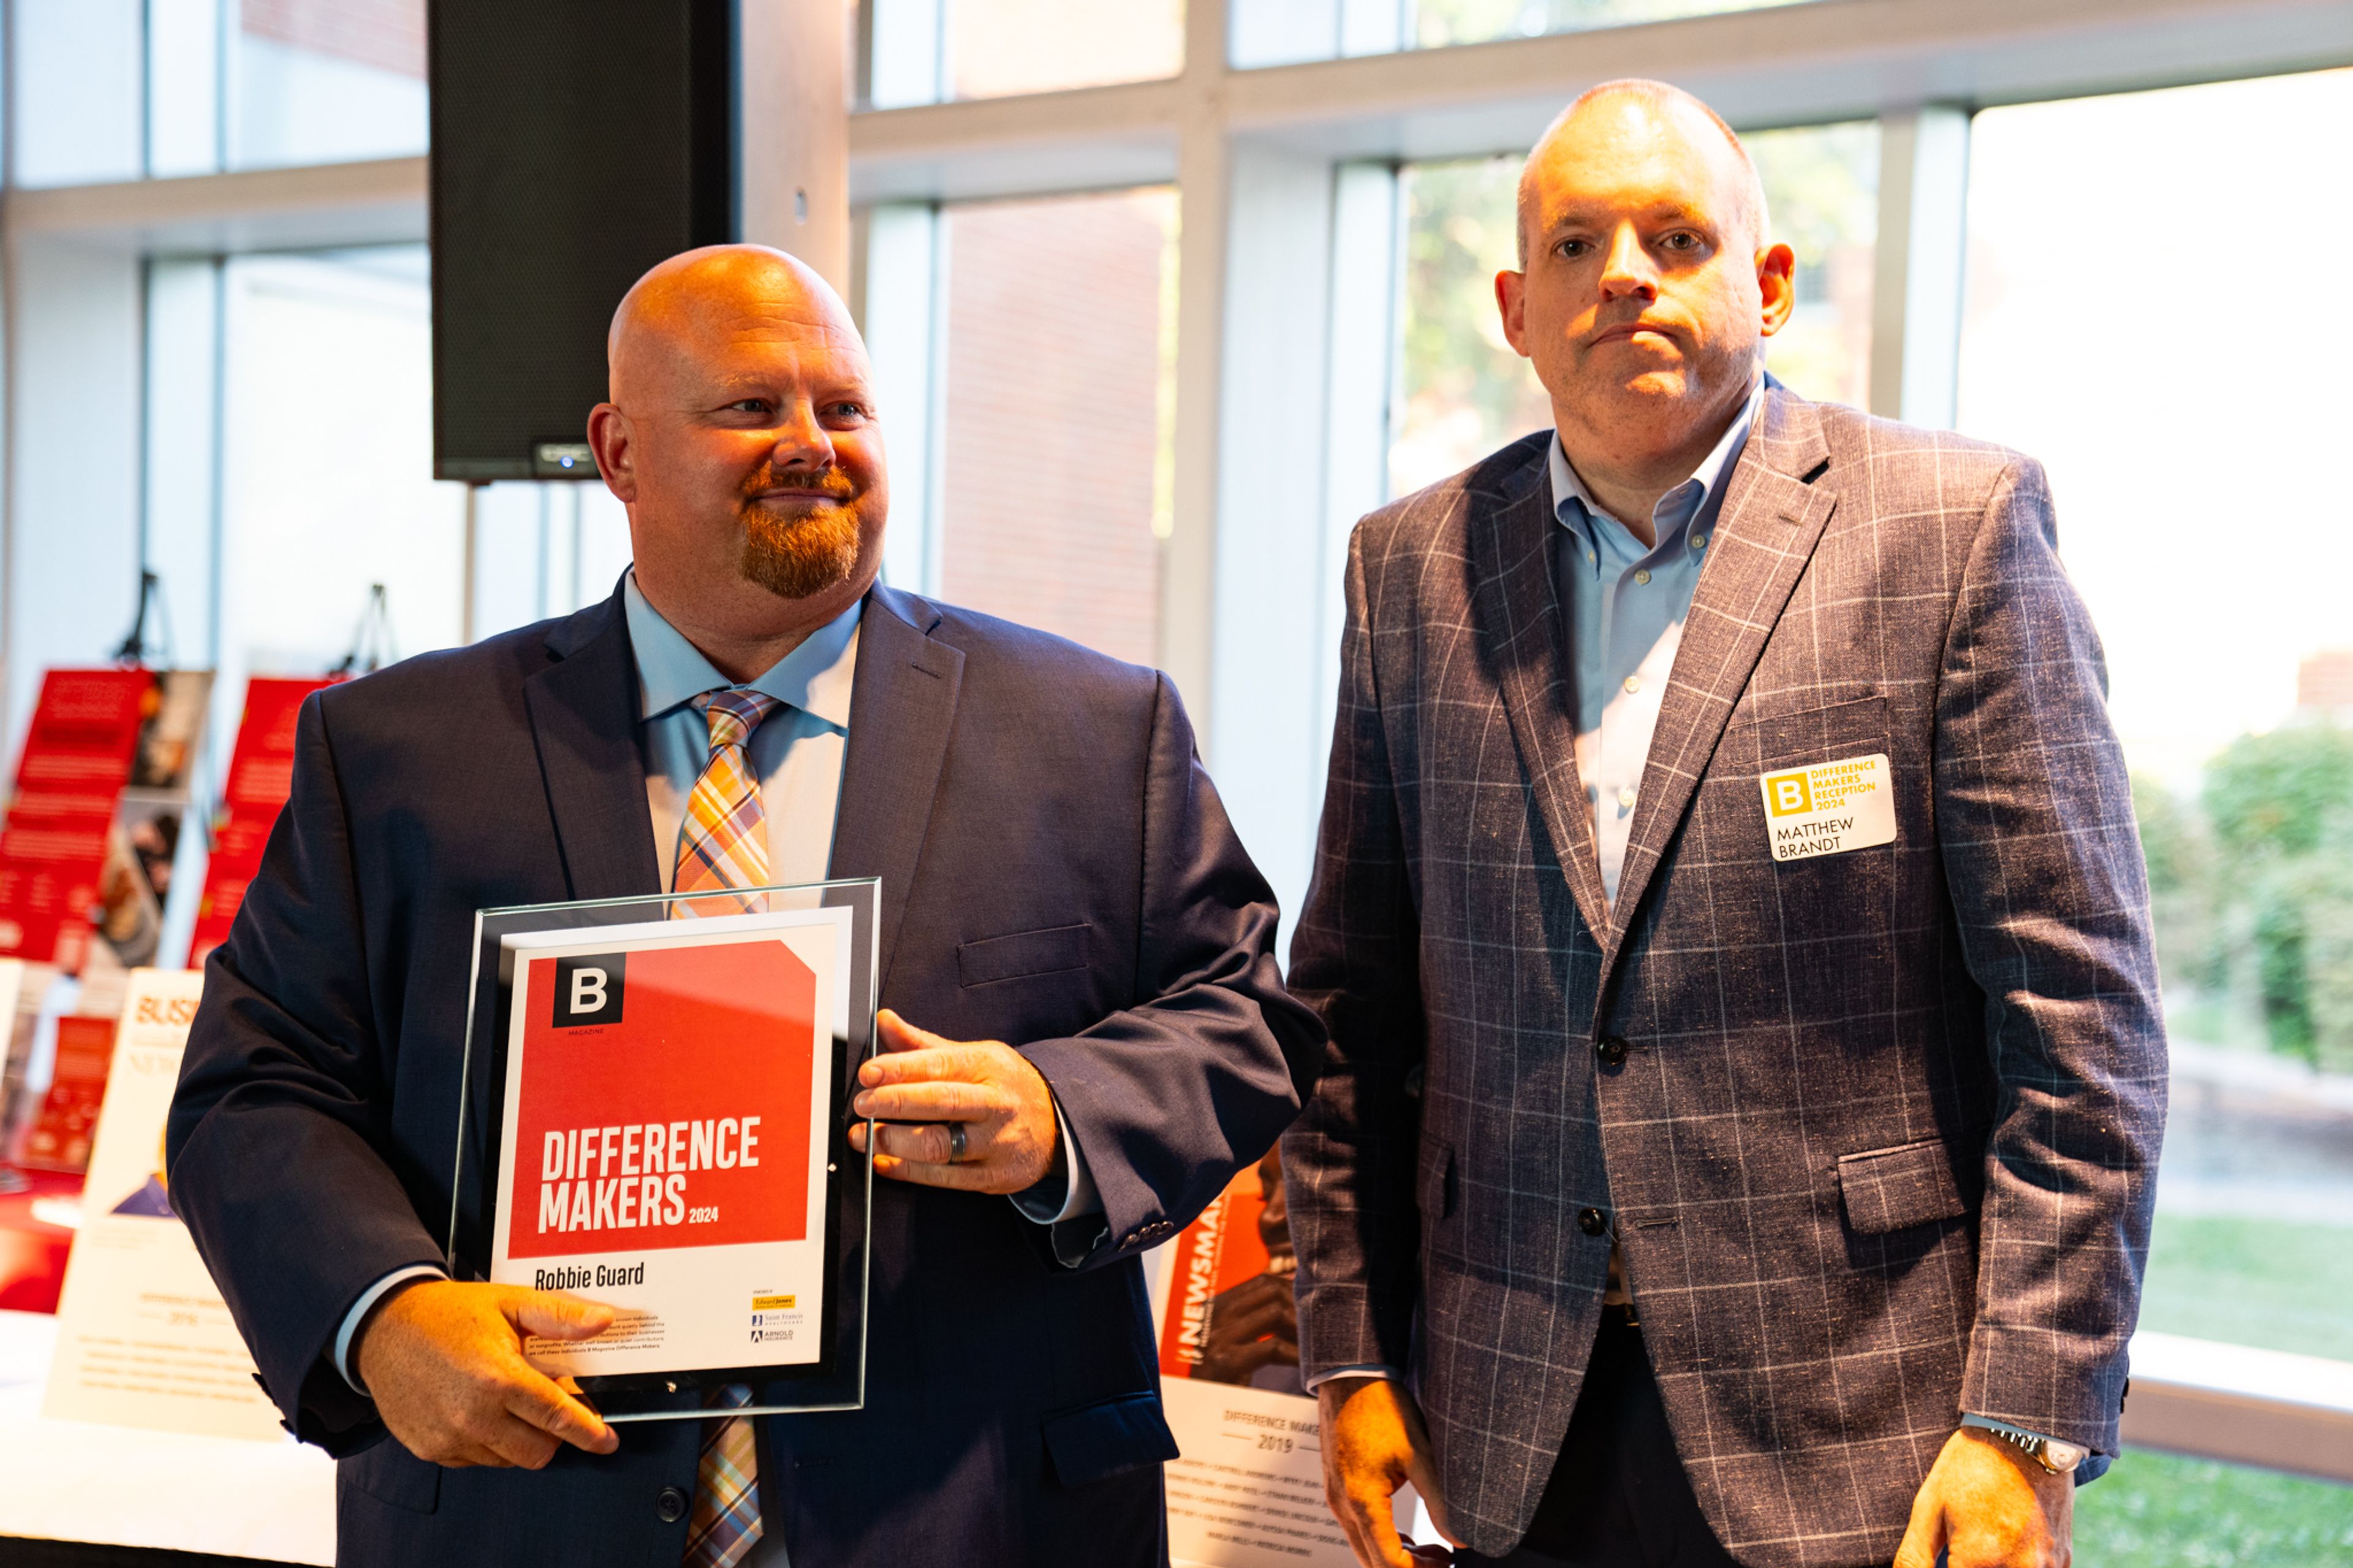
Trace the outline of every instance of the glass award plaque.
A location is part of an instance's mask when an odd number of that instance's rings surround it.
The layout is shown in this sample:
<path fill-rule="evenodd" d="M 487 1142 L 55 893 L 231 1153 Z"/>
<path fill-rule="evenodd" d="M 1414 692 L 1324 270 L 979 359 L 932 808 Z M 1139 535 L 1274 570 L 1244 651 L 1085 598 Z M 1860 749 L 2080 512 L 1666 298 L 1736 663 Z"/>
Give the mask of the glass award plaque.
<path fill-rule="evenodd" d="M 591 1341 L 526 1340 L 526 1358 L 576 1389 L 608 1421 L 699 1418 L 714 1387 L 749 1385 L 748 1414 L 860 1408 L 863 1400 L 871 1166 L 848 1142 L 858 1068 L 873 1050 L 880 882 L 869 879 L 478 910 L 448 1253 L 451 1278 L 567 1292 L 614 1307 L 614 1325 Z"/>

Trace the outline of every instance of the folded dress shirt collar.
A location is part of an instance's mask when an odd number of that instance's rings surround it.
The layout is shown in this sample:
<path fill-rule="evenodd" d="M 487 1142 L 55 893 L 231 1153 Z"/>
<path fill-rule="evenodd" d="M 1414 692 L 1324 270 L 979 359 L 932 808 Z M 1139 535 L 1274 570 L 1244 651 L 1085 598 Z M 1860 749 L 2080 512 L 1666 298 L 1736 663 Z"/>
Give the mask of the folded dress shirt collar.
<path fill-rule="evenodd" d="M 754 681 L 739 683 L 726 678 L 644 597 L 632 570 L 624 582 L 625 610 L 639 679 L 642 720 L 658 719 L 712 689 L 740 686 L 765 693 L 845 731 L 849 726 L 857 637 L 864 601 L 862 596 Z"/>
<path fill-rule="evenodd" d="M 1743 407 L 1689 479 L 1662 498 L 1653 513 L 1656 544 L 1649 554 L 1669 546 L 1720 490 L 1742 450 L 1760 407 L 1769 377 L 1760 376 Z M 1556 516 L 1562 524 L 1582 536 L 1590 549 L 1599 550 L 1602 543 L 1595 520 L 1610 516 L 1591 497 L 1576 473 L 1556 430 L 1547 451 Z"/>

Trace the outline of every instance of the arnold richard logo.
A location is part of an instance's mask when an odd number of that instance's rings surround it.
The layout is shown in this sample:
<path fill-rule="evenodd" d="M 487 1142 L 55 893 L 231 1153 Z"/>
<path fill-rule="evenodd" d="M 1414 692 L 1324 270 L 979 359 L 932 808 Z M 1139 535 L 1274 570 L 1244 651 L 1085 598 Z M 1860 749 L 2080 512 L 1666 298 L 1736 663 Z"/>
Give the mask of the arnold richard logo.
<path fill-rule="evenodd" d="M 562 1291 L 644 1285 L 647 1265 L 641 1261 L 632 1266 L 559 1266 L 534 1269 L 533 1289 L 543 1291 Z"/>

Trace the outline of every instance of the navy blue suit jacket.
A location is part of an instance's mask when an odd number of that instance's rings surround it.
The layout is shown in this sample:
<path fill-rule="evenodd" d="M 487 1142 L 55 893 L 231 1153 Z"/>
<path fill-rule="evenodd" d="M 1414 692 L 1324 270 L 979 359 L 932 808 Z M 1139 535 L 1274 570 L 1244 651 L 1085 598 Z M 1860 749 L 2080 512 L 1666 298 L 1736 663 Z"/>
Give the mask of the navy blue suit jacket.
<path fill-rule="evenodd" d="M 881 879 L 880 1000 L 936 1032 L 1017 1044 L 1050 1081 L 1102 1195 L 1106 1233 L 1079 1268 L 1061 1268 L 1005 1199 L 878 1183 L 874 1220 L 866 1408 L 760 1422 L 764 1516 L 802 1568 L 840 1563 L 1150 1563 L 1164 1560 L 1159 1467 L 1175 1450 L 1160 1410 L 1140 1252 L 1187 1223 L 1292 1120 L 1322 1030 L 1283 991 L 1272 952 L 1277 911 L 1195 758 L 1190 727 L 1166 679 L 1032 631 L 877 586 L 865 608 L 831 870 Z M 481 907 L 656 893 L 660 885 L 638 742 L 635 667 L 618 596 L 572 616 L 407 662 L 310 699 L 301 711 L 292 794 L 230 938 L 211 961 L 170 1126 L 171 1189 L 291 1430 L 339 1455 L 339 1540 L 344 1563 L 678 1563 L 686 1523 L 667 1519 L 693 1487 L 698 1422 L 629 1424 L 611 1458 L 563 1449 L 544 1471 L 442 1469 L 410 1457 L 328 1363 L 339 1321 L 366 1286 L 398 1266 L 440 1260 L 448 1219 L 473 911 Z"/>

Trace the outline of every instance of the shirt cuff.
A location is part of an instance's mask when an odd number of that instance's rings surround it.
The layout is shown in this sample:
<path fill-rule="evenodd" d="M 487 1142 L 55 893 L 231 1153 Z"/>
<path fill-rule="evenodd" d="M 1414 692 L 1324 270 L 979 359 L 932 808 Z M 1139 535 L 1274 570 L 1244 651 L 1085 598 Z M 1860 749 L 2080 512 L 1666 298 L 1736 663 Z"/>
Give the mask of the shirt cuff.
<path fill-rule="evenodd" d="M 1303 1390 L 1311 1394 L 1326 1383 L 1344 1377 L 1371 1377 L 1389 1381 L 1405 1382 L 1404 1374 L 1394 1367 L 1382 1363 L 1365 1363 L 1342 1366 L 1324 1371 L 1310 1378 L 1303 1379 Z"/>
<path fill-rule="evenodd" d="M 1057 1099 L 1054 1105 L 1060 1149 L 1064 1152 L 1065 1182 L 1060 1194 L 1052 1191 L 1050 1179 L 1025 1192 L 1010 1195 L 1010 1201 L 1023 1216 L 1035 1224 L 1053 1226 L 1098 1210 L 1101 1205 L 1082 1152 L 1072 1137 Z"/>
<path fill-rule="evenodd" d="M 415 1265 L 399 1268 L 381 1277 L 359 1297 L 343 1319 L 333 1345 L 332 1358 L 333 1368 L 354 1391 L 366 1397 L 367 1391 L 359 1380 L 349 1360 L 353 1339 L 371 1310 L 395 1288 L 406 1281 L 422 1279 L 447 1279 L 446 1271 L 431 1265 Z"/>

